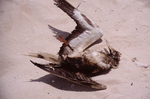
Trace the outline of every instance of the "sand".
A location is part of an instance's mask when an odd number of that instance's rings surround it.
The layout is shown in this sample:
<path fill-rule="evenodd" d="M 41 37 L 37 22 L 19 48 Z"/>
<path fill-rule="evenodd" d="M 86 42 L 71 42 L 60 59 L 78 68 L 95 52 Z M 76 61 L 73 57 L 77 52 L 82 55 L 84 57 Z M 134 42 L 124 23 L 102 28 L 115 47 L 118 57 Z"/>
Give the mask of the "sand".
<path fill-rule="evenodd" d="M 32 58 L 24 55 L 34 52 L 46 52 L 50 53 L 57 54 L 62 43 L 55 38 L 56 34 L 56 29 L 58 33 L 59 31 L 64 32 L 64 34 L 70 33 L 74 29 L 75 25 L 74 21 L 58 8 L 54 4 L 53 0 L 0 0 L 0 99 L 85 99 L 150 99 L 150 0 L 84 0 L 78 9 L 82 12 L 97 24 L 103 31 L 104 35 L 102 38 L 103 41 L 94 45 L 89 49 L 102 49 L 106 47 L 105 40 L 106 38 L 114 48 L 118 50 L 122 53 L 120 64 L 118 69 L 111 70 L 108 74 L 96 76 L 93 79 L 100 83 L 107 85 L 107 90 L 99 90 L 97 91 L 74 84 L 60 78 L 54 76 L 38 68 L 31 64 L 29 60 L 38 61 L 36 62 L 45 63 L 45 61 L 38 59 Z M 76 6 L 83 0 L 68 0 L 72 5 Z M 133 61 L 132 62 L 133 58 L 137 60 L 137 62 Z M 147 68 L 143 66 L 143 64 L 147 66 Z M 48 27 L 49 24 L 51 28 Z"/>

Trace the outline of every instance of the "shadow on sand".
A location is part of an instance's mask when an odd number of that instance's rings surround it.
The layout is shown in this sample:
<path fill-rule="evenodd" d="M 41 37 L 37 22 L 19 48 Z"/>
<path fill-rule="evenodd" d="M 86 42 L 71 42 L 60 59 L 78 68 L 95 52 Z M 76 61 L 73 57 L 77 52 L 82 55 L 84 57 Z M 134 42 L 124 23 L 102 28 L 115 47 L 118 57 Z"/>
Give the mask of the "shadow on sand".
<path fill-rule="evenodd" d="M 55 76 L 51 74 L 47 74 L 49 75 L 46 75 L 37 79 L 33 79 L 29 82 L 42 82 L 50 85 L 56 88 L 61 90 L 72 91 L 76 91 L 81 92 L 82 91 L 87 92 L 94 91 L 98 91 L 98 90 L 87 87 L 72 83 L 66 80 L 59 77 Z M 92 75 L 92 77 L 99 75 L 103 75 L 108 73 L 109 72 L 111 71 L 109 70 L 107 70 L 107 71 L 99 73 L 95 75 Z"/>
<path fill-rule="evenodd" d="M 65 39 L 66 38 L 67 38 L 70 33 L 60 30 L 50 25 L 48 25 L 49 29 L 53 31 L 52 32 L 56 35 L 53 36 L 60 41 L 58 38 L 58 36 L 60 36 Z"/>
<path fill-rule="evenodd" d="M 36 79 L 33 79 L 29 82 L 42 82 L 50 85 L 58 89 L 68 91 L 74 91 L 81 92 L 82 91 L 87 92 L 94 91 L 98 91 L 98 90 L 90 88 L 83 86 L 78 85 L 70 82 L 64 79 L 54 76 L 50 74 L 46 75 L 40 78 Z"/>

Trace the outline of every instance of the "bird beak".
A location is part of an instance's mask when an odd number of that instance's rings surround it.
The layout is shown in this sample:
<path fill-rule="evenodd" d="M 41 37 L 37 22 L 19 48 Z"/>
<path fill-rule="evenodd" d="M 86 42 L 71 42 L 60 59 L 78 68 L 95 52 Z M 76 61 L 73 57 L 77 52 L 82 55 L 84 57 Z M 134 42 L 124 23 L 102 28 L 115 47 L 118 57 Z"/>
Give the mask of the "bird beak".
<path fill-rule="evenodd" d="M 113 50 L 114 50 L 116 49 L 112 48 L 107 40 L 105 40 L 106 42 L 106 44 L 110 52 L 111 54 Z"/>
<path fill-rule="evenodd" d="M 115 50 L 117 52 L 120 57 L 121 55 L 121 53 L 117 51 L 112 47 L 110 45 L 108 41 L 106 39 L 105 42 L 106 40 L 106 45 L 107 45 L 110 53 L 113 53 Z"/>

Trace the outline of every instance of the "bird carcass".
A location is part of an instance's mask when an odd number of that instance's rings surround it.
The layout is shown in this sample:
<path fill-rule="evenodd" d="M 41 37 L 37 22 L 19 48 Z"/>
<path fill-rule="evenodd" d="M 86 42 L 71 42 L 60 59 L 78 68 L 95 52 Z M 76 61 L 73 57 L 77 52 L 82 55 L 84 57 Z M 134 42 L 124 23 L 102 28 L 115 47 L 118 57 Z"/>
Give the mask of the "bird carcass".
<path fill-rule="evenodd" d="M 31 61 L 34 65 L 54 75 L 62 78 L 74 83 L 93 88 L 103 90 L 101 89 L 106 89 L 106 86 L 97 82 L 92 80 L 91 78 L 95 75 L 104 71 L 110 70 L 112 68 L 117 68 L 119 64 L 120 58 L 120 52 L 117 51 L 109 45 L 107 41 L 106 42 L 108 49 L 100 50 L 86 50 L 88 47 L 103 36 L 101 29 L 82 13 L 80 11 L 65 0 L 54 0 L 56 6 L 60 8 L 62 10 L 68 15 L 75 21 L 77 25 L 70 35 L 65 39 L 60 36 L 59 35 L 59 39 L 63 42 L 63 44 L 60 48 L 58 55 L 54 55 L 46 53 L 33 53 L 28 56 L 30 56 L 44 59 L 50 61 L 50 63 L 48 64 L 41 64 Z"/>

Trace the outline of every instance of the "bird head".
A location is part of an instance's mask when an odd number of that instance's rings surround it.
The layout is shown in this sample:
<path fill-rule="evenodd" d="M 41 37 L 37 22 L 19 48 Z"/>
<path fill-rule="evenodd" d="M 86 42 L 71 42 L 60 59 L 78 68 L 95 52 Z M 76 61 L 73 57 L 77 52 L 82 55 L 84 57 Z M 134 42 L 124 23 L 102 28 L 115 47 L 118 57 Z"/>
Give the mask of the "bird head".
<path fill-rule="evenodd" d="M 120 60 L 121 53 L 113 48 L 113 46 L 112 48 L 107 40 L 106 39 L 106 44 L 108 48 L 108 51 L 106 48 L 105 51 L 106 52 L 108 57 L 110 57 L 111 61 L 112 68 L 117 68 Z"/>

